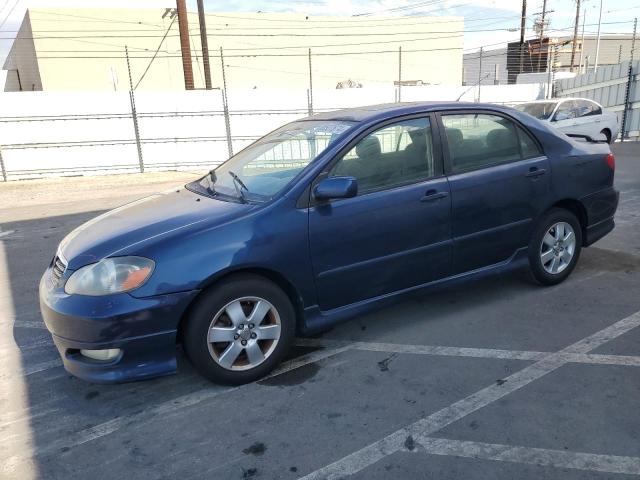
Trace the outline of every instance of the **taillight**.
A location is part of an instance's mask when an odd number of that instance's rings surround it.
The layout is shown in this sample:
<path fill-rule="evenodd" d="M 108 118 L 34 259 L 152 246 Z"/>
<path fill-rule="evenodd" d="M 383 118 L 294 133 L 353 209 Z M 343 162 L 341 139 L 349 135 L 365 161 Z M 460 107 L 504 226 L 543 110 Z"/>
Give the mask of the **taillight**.
<path fill-rule="evenodd" d="M 612 154 L 614 153 L 609 153 L 605 158 L 606 161 L 609 168 L 613 171 L 615 171 L 615 156 Z"/>

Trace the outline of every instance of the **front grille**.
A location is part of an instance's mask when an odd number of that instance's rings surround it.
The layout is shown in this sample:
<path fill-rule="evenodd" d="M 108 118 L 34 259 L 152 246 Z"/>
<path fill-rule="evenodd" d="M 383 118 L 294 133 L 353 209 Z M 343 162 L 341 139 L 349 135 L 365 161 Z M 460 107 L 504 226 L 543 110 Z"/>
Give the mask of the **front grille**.
<path fill-rule="evenodd" d="M 53 278 L 55 282 L 59 281 L 63 275 L 67 267 L 63 260 L 57 255 L 56 256 L 53 261 L 52 272 Z"/>

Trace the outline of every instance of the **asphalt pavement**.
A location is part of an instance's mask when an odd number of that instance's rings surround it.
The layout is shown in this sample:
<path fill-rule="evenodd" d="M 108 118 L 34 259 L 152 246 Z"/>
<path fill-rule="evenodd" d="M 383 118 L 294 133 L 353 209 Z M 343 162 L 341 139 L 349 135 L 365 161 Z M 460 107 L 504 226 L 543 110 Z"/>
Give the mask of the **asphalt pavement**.
<path fill-rule="evenodd" d="M 271 377 L 240 387 L 217 386 L 203 380 L 180 354 L 178 375 L 142 382 L 118 385 L 93 385 L 66 374 L 40 317 L 37 299 L 38 280 L 65 234 L 89 218 L 134 198 L 186 182 L 193 174 L 175 173 L 14 182 L 0 187 L 0 478 L 180 479 L 318 479 L 322 478 L 471 480 L 478 479 L 628 479 L 640 477 L 640 245 L 640 143 L 615 144 L 617 159 L 616 185 L 622 193 L 615 231 L 585 251 L 569 280 L 555 287 L 537 287 L 521 272 L 500 275 L 408 301 L 350 321 L 318 337 L 298 340 L 292 355 Z"/>

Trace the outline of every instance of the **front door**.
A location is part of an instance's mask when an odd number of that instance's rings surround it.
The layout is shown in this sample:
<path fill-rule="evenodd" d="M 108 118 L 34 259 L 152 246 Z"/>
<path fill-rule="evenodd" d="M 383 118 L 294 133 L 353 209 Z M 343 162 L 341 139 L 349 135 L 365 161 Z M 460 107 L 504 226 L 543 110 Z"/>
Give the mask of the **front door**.
<path fill-rule="evenodd" d="M 448 183 L 442 172 L 441 154 L 432 134 L 432 122 L 428 116 L 389 123 L 364 135 L 357 143 L 332 164 L 328 172 L 328 176 L 352 176 L 358 180 L 358 193 L 356 197 L 312 205 L 309 209 L 309 241 L 320 308 L 325 311 L 416 286 L 448 275 L 450 268 L 450 199 Z"/>
<path fill-rule="evenodd" d="M 453 274 L 460 274 L 507 260 L 520 248 L 528 246 L 534 220 L 549 204 L 551 196 L 549 162 L 535 141 L 523 128 L 507 117 L 488 113 L 470 113 L 442 114 L 441 119 L 446 140 L 445 158 L 452 199 Z"/>

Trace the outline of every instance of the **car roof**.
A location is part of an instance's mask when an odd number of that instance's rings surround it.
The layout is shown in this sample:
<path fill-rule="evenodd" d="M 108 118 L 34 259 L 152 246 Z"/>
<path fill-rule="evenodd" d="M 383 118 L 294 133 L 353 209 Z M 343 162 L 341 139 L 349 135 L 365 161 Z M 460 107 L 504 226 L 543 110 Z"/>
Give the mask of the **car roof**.
<path fill-rule="evenodd" d="M 390 118 L 406 114 L 426 112 L 437 110 L 464 109 L 505 111 L 508 109 L 497 104 L 482 103 L 460 102 L 409 102 L 381 104 L 343 109 L 315 114 L 302 120 L 310 121 L 315 120 L 338 120 L 360 122 L 385 118 Z"/>
<path fill-rule="evenodd" d="M 579 97 L 564 97 L 560 98 L 556 98 L 537 100 L 522 102 L 518 105 L 527 104 L 552 103 L 558 103 L 566 101 L 577 100 L 584 100 L 589 101 L 595 103 L 599 105 L 599 103 L 594 100 L 589 98 Z"/>

